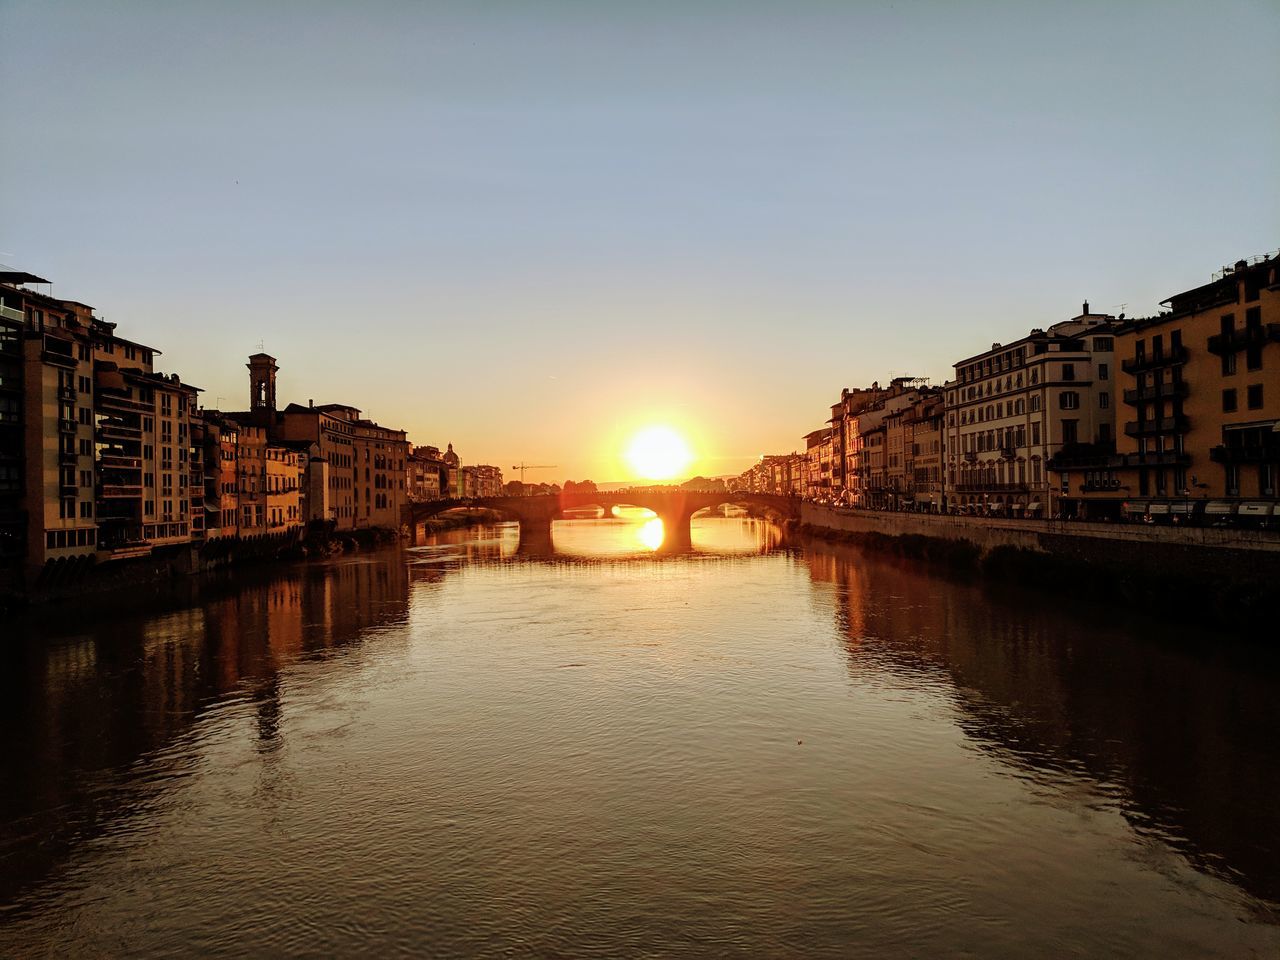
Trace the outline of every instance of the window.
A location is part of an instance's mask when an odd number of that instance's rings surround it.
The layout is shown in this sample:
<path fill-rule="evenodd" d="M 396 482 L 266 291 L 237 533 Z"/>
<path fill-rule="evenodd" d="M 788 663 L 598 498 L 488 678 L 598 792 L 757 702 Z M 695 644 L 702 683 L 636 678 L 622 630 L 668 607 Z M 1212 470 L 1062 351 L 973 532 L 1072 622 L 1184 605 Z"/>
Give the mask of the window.
<path fill-rule="evenodd" d="M 1097 378 L 1101 381 L 1107 381 L 1109 378 L 1109 365 L 1105 363 L 1101 363 L 1097 365 Z"/>
<path fill-rule="evenodd" d="M 1262 347 L 1259 345 L 1251 345 L 1246 347 L 1246 367 L 1248 371 L 1257 371 L 1262 369 Z"/>
<path fill-rule="evenodd" d="M 1073 363 L 1064 363 L 1062 369 L 1062 379 L 1065 381 L 1075 381 L 1075 369 Z"/>
<path fill-rule="evenodd" d="M 1111 352 L 1114 348 L 1113 337 L 1095 337 L 1093 340 L 1093 350 L 1096 352 Z"/>
<path fill-rule="evenodd" d="M 1222 411 L 1228 413 L 1233 412 L 1237 410 L 1237 390 L 1233 388 L 1222 390 Z"/>
<path fill-rule="evenodd" d="M 1110 404 L 1110 396 L 1107 392 L 1103 392 L 1098 395 L 1099 408 L 1104 409 L 1108 409 Z"/>
<path fill-rule="evenodd" d="M 1074 391 L 1063 391 L 1059 396 L 1059 403 L 1060 409 L 1067 410 L 1079 409 L 1079 394 Z"/>
<path fill-rule="evenodd" d="M 1074 444 L 1078 442 L 1078 420 L 1062 420 L 1062 441 L 1064 445 Z"/>
<path fill-rule="evenodd" d="M 1030 400 L 1030 408 L 1031 412 L 1038 412 L 1041 408 L 1041 401 L 1039 395 L 1033 395 Z"/>
<path fill-rule="evenodd" d="M 1263 384 L 1254 384 L 1247 387 L 1247 407 L 1252 410 L 1259 409 L 1263 406 Z"/>

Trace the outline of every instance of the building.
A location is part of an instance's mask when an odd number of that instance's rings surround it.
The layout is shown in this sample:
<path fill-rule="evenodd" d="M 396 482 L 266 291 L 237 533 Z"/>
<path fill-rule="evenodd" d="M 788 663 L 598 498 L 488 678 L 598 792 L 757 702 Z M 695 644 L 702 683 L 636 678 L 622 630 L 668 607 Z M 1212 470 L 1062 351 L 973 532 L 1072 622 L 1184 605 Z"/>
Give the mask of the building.
<path fill-rule="evenodd" d="M 446 452 L 441 456 L 446 466 L 446 498 L 458 499 L 464 497 L 464 479 L 461 468 L 460 456 L 453 449 L 452 443 L 448 443 Z"/>
<path fill-rule="evenodd" d="M 403 508 L 408 503 L 406 477 L 410 447 L 405 431 L 383 427 L 373 421 L 356 417 L 355 422 L 355 453 L 357 467 L 355 473 L 356 526 L 399 530 Z"/>
<path fill-rule="evenodd" d="M 900 377 L 892 380 L 887 388 L 881 389 L 877 381 L 869 390 L 862 391 L 845 422 L 846 434 L 845 500 L 865 508 L 884 509 L 899 505 L 901 493 L 890 489 L 890 466 L 887 455 L 889 437 L 886 419 L 907 409 L 918 400 L 927 383 L 924 378 Z M 894 464 L 895 477 L 900 477 L 899 486 L 905 486 L 905 463 Z M 906 443 L 900 433 L 897 441 Z M 900 422 L 894 429 L 903 429 Z"/>
<path fill-rule="evenodd" d="M 810 432 L 804 436 L 806 461 L 804 483 L 804 495 L 811 498 L 825 498 L 831 496 L 831 427 L 824 427 Z"/>
<path fill-rule="evenodd" d="M 1115 438 L 1111 388 L 1114 371 L 1114 317 L 1090 312 L 1086 301 L 1080 315 L 1042 330 L 1034 329 L 1025 337 L 955 363 L 956 378 L 946 385 L 946 432 L 944 437 L 947 505 L 967 512 L 1020 516 L 1055 514 L 1062 508 L 1048 461 L 1059 455 L 1077 456 L 1111 450 Z"/>
<path fill-rule="evenodd" d="M 944 504 L 944 472 L 945 396 L 943 390 L 935 389 L 924 393 L 909 408 L 907 444 L 908 468 L 910 473 L 912 498 L 916 510 L 940 513 Z"/>
<path fill-rule="evenodd" d="M 413 446 L 409 456 L 407 470 L 408 498 L 410 502 L 422 502 L 443 498 L 448 487 L 448 469 L 437 446 Z"/>
<path fill-rule="evenodd" d="M 1280 251 L 1224 267 L 1209 283 L 1172 296 L 1162 303 L 1168 309 L 1157 316 L 1120 322 L 1114 334 L 1121 372 L 1111 387 L 1111 403 L 1125 414 L 1114 453 L 1060 458 L 1057 463 L 1068 498 L 1089 516 L 1139 515 L 1157 520 L 1198 513 L 1259 518 L 1276 510 L 1280 451 L 1280 257 Z"/>

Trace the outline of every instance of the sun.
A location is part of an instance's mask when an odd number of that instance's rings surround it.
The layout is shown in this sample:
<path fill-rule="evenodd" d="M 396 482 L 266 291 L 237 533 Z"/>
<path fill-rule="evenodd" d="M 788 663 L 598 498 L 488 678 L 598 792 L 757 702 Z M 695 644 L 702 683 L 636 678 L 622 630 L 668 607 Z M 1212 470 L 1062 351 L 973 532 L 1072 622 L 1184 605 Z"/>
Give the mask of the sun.
<path fill-rule="evenodd" d="M 631 440 L 625 452 L 625 459 L 636 477 L 655 480 L 665 480 L 681 475 L 693 461 L 693 455 L 686 441 L 674 430 L 665 426 L 650 426 L 638 432 Z"/>

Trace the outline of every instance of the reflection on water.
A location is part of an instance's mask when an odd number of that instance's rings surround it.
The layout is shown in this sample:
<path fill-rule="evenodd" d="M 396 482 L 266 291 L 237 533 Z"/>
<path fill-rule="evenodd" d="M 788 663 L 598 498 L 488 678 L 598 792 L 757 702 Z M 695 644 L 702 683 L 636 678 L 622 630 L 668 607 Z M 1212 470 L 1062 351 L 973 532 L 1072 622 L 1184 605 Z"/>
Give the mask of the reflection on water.
<path fill-rule="evenodd" d="M 784 551 L 772 527 L 743 518 L 694 519 L 691 551 L 669 556 L 647 529 L 655 517 L 557 522 L 548 556 L 523 554 L 514 524 L 449 532 L 425 547 L 298 567 L 203 590 L 169 611 L 98 619 L 45 614 L 10 631 L 0 683 L 0 771 L 0 956 L 88 954 L 414 954 L 877 956 L 1180 955 L 1273 956 L 1280 945 L 1280 815 L 1277 810 L 1280 711 L 1275 660 L 1223 642 L 1035 596 L 997 595 L 895 561 L 819 544 Z"/>

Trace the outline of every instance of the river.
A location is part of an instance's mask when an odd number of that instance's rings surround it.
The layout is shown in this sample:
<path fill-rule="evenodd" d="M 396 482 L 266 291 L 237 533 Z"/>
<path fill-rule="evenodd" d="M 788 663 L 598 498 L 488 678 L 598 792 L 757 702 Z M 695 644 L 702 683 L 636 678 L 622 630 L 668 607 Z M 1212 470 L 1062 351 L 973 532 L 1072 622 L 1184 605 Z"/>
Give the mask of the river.
<path fill-rule="evenodd" d="M 1280 949 L 1280 669 L 1269 650 L 1073 596 L 1020 592 L 949 577 L 906 561 L 820 543 L 783 545 L 776 529 L 747 518 L 695 519 L 692 553 L 661 554 L 661 523 L 634 518 L 558 522 L 551 552 L 523 554 L 511 524 L 439 534 L 429 545 L 250 573 L 145 604 L 56 610 L 1 625 L 0 956 L 719 956 L 782 957 L 1275 956 Z"/>

